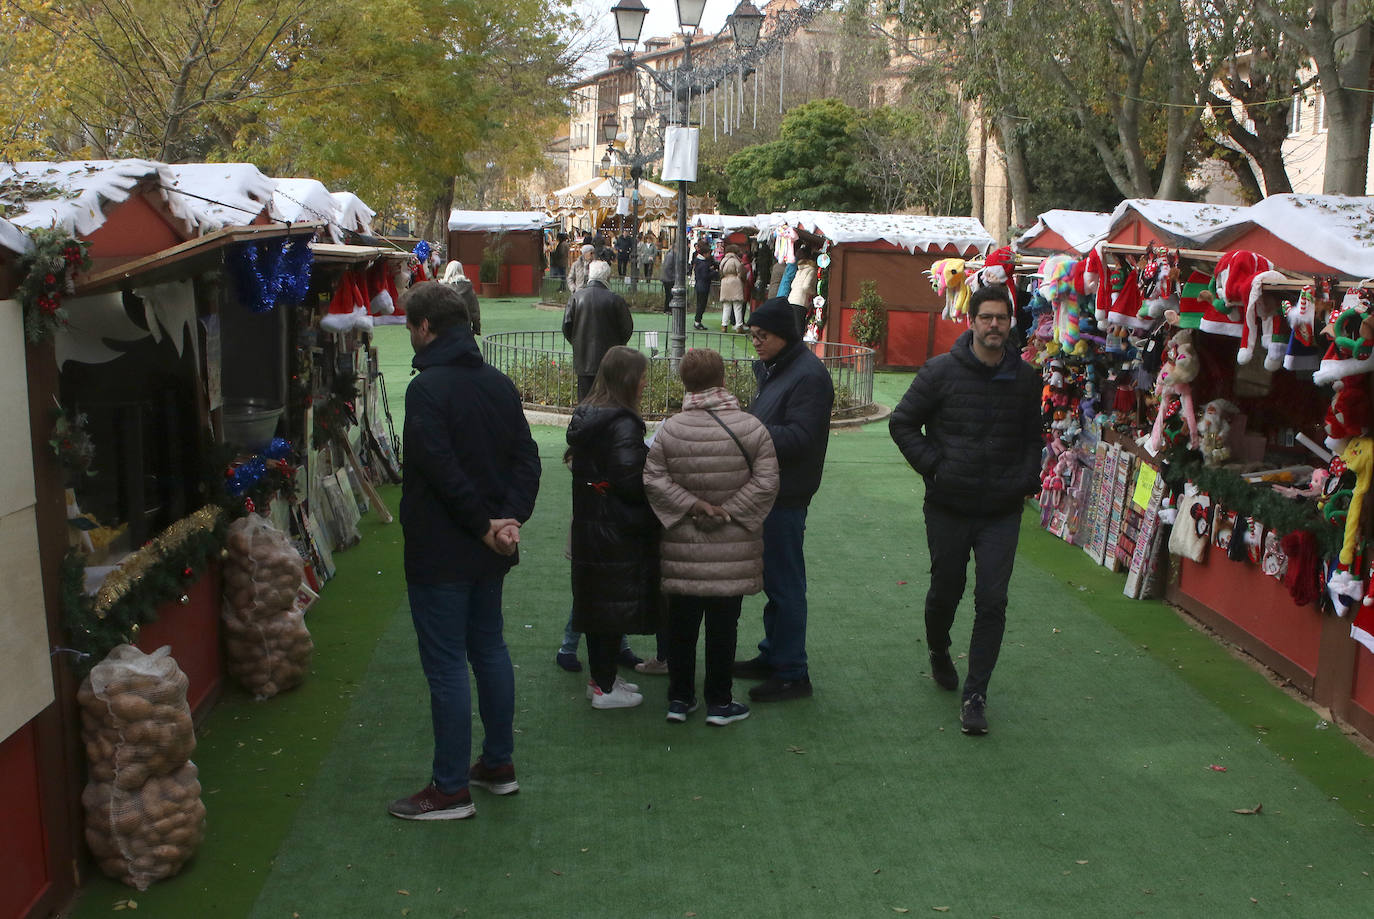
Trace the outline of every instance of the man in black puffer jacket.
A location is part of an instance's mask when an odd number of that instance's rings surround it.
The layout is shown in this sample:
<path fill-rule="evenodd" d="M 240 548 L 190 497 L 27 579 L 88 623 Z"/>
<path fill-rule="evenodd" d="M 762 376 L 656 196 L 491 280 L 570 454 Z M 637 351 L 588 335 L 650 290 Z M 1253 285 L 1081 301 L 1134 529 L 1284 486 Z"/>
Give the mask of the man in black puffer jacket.
<path fill-rule="evenodd" d="M 418 372 L 405 393 L 403 493 L 400 508 L 408 597 L 419 646 L 419 656 L 430 687 L 434 753 L 430 783 L 418 793 L 391 803 L 390 814 L 412 820 L 461 819 L 474 814 L 469 784 L 503 795 L 518 791 L 513 764 L 514 674 L 502 631 L 502 590 L 505 574 L 517 561 L 519 526 L 532 514 L 542 467 L 514 383 L 482 360 L 459 292 L 440 282 L 424 282 L 411 287 L 402 298 Z M 471 707 L 468 666 L 475 679 L 484 734 L 481 757 L 471 764 Z"/>
<path fill-rule="evenodd" d="M 755 702 L 779 701 L 812 696 L 805 644 L 808 614 L 803 543 L 808 505 L 821 484 L 835 390 L 829 373 L 819 359 L 802 343 L 791 306 L 785 298 L 773 298 L 760 305 L 749 318 L 753 344 L 761 360 L 753 365 L 759 388 L 747 411 L 764 423 L 774 444 L 779 468 L 779 492 L 773 508 L 764 521 L 763 584 L 767 600 L 763 613 L 765 634 L 756 658 L 736 663 L 734 674 L 740 678 L 765 680 L 749 692 Z"/>
<path fill-rule="evenodd" d="M 985 712 L 987 687 L 998 657 L 1004 632 L 1008 590 L 1018 538 L 1020 516 L 1025 498 L 1038 492 L 1042 440 L 1039 401 L 1041 378 L 1008 344 L 1012 319 L 1012 303 L 1005 287 L 993 284 L 974 293 L 969 306 L 971 328 L 960 336 L 949 353 L 937 356 L 921 367 L 890 420 L 890 434 L 911 466 L 924 477 L 926 486 L 924 512 L 931 563 L 931 583 L 925 600 L 925 626 L 933 677 L 940 686 L 951 691 L 958 688 L 958 674 L 949 653 L 951 626 L 965 587 L 969 552 L 975 559 L 975 613 L 962 698 L 961 723 L 964 733 L 983 734 L 987 731 Z"/>

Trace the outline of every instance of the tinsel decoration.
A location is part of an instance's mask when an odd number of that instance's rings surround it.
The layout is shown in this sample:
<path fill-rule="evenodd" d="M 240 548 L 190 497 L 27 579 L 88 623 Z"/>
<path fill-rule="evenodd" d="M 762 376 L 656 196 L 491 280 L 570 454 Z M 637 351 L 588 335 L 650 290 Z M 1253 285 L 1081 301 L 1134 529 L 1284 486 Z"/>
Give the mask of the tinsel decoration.
<path fill-rule="evenodd" d="M 273 440 L 263 452 L 228 464 L 224 471 L 224 497 L 221 501 L 222 510 L 236 518 L 260 509 L 266 513 L 273 498 L 281 497 L 291 501 L 296 496 L 295 467 L 292 462 L 292 445 L 288 440 L 278 437 Z"/>
<path fill-rule="evenodd" d="M 309 292 L 313 254 L 306 235 L 285 239 L 243 243 L 227 251 L 224 262 L 240 301 L 252 311 L 261 313 L 270 311 L 278 304 L 297 304 L 304 301 Z"/>
<path fill-rule="evenodd" d="M 41 342 L 66 325 L 68 317 L 62 306 L 63 297 L 74 292 L 74 275 L 89 267 L 88 244 L 69 235 L 60 228 L 36 229 L 29 234 L 34 248 L 21 257 L 19 267 L 23 278 L 15 294 L 23 309 L 25 336 L 30 343 Z"/>
<path fill-rule="evenodd" d="M 1187 449 L 1186 442 L 1165 451 L 1163 475 L 1171 490 L 1178 493 L 1186 481 L 1195 484 L 1200 492 L 1211 497 L 1214 503 L 1236 511 L 1242 516 L 1249 517 L 1282 536 L 1298 531 L 1311 532 L 1315 538 L 1321 557 L 1332 557 L 1341 550 L 1342 530 L 1326 524 L 1314 501 L 1284 497 L 1275 491 L 1266 483 L 1250 483 L 1236 473 L 1224 468 L 1204 466 L 1200 453 Z"/>
<path fill-rule="evenodd" d="M 219 557 L 225 541 L 225 516 L 219 507 L 209 505 L 172 524 L 147 544 L 123 560 L 121 565 L 109 573 L 94 597 L 85 592 L 85 556 L 73 550 L 68 552 L 62 564 L 62 617 L 72 647 L 84 654 L 74 665 L 81 676 L 118 644 L 136 641 L 140 624 L 155 621 L 157 608 L 188 595 L 188 588 L 205 570 L 209 562 Z"/>
<path fill-rule="evenodd" d="M 413 249 L 412 252 L 421 264 L 425 264 L 428 260 L 432 252 L 432 247 L 426 240 L 420 240 Z"/>

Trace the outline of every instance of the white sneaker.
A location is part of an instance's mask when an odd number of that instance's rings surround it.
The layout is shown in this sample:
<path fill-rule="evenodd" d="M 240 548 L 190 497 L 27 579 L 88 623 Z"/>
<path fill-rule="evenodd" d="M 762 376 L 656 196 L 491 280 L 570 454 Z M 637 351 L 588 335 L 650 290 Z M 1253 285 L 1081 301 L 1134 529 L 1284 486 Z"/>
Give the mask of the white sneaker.
<path fill-rule="evenodd" d="M 592 686 L 591 706 L 596 709 L 612 709 L 636 707 L 642 703 L 643 695 L 628 688 L 633 685 L 617 680 L 610 693 L 603 692 L 599 686 Z"/>
<path fill-rule="evenodd" d="M 622 688 L 631 693 L 639 693 L 639 688 L 638 684 L 627 682 L 617 675 L 614 682 L 612 692 Z M 587 685 L 586 698 L 590 700 L 594 698 L 596 693 L 600 691 L 598 686 L 594 680 L 589 680 Z"/>

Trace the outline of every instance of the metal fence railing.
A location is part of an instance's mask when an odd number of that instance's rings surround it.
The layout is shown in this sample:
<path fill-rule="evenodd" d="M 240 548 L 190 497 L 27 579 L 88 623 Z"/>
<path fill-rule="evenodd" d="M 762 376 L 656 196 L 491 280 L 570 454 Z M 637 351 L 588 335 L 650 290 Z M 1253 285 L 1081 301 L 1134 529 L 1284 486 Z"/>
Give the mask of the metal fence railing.
<path fill-rule="evenodd" d="M 559 331 L 498 332 L 481 338 L 485 361 L 511 378 L 528 407 L 569 413 L 576 404 L 577 385 L 570 344 Z M 811 346 L 829 372 L 835 387 L 834 417 L 844 417 L 863 414 L 873 403 L 874 350 L 854 345 L 827 342 Z M 645 418 L 661 418 L 679 411 L 684 390 L 668 354 L 668 331 L 636 331 L 627 344 L 650 357 L 650 368 L 641 408 Z M 747 335 L 695 331 L 687 333 L 687 348 L 710 348 L 721 354 L 725 363 L 726 386 L 746 408 L 758 392 L 752 364 L 757 359 Z"/>

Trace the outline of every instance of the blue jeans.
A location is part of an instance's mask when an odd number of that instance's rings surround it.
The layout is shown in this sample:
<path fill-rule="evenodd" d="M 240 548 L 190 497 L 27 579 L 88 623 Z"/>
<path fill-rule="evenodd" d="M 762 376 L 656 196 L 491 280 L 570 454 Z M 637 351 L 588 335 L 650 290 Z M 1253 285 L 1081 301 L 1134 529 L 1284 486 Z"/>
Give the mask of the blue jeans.
<path fill-rule="evenodd" d="M 807 656 L 805 646 L 807 618 L 806 580 L 803 545 L 807 507 L 775 507 L 766 518 L 763 527 L 763 584 L 767 600 L 763 613 L 765 637 L 758 645 L 761 659 L 771 667 L 775 676 L 785 680 L 797 680 L 808 676 Z"/>
<path fill-rule="evenodd" d="M 1004 636 L 1009 587 L 1019 535 L 1021 511 L 993 517 L 970 517 L 926 502 L 924 512 L 931 565 L 930 585 L 925 602 L 925 624 L 928 647 L 933 652 L 948 652 L 951 645 L 950 629 L 966 586 L 968 559 L 972 553 L 975 567 L 974 616 L 968 655 L 968 670 L 962 693 L 964 700 L 975 693 L 985 697 Z"/>
<path fill-rule="evenodd" d="M 433 782 L 440 791 L 451 795 L 467 787 L 471 755 L 471 702 L 468 669 L 469 664 L 476 682 L 479 714 L 484 728 L 482 755 L 487 765 L 503 765 L 513 760 L 514 677 L 512 663 L 502 634 L 502 574 L 468 582 L 428 585 L 408 584 L 408 595 L 423 669 L 429 685 L 434 739 Z"/>

